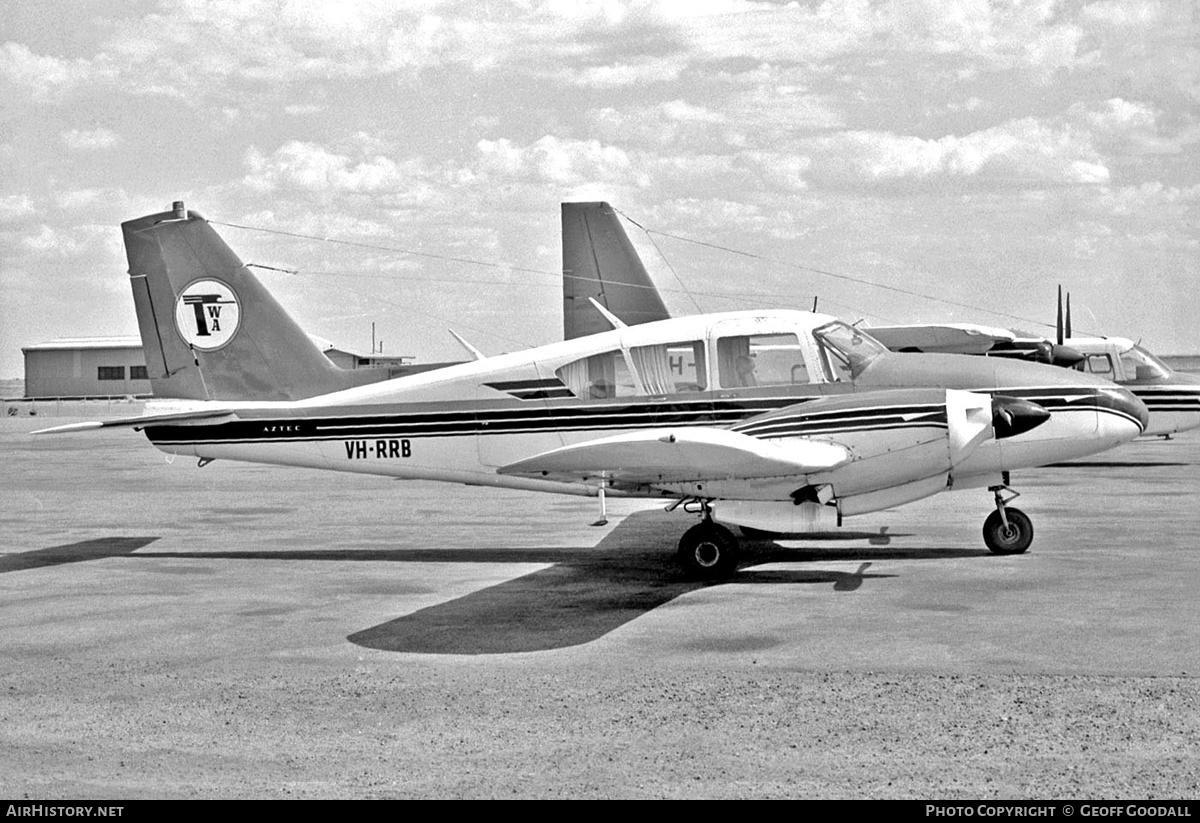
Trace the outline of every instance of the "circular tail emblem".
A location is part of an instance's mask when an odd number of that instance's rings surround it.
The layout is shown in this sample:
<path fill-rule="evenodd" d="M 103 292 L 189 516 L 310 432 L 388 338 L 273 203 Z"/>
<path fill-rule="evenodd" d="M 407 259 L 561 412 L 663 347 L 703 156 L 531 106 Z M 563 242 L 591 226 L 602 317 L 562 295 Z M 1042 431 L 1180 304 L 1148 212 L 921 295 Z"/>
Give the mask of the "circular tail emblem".
<path fill-rule="evenodd" d="M 217 280 L 197 280 L 186 286 L 178 296 L 175 309 L 175 321 L 176 327 L 183 339 L 194 348 L 203 351 L 212 351 L 227 345 L 236 333 L 240 322 L 240 307 L 235 293 L 229 286 Z"/>

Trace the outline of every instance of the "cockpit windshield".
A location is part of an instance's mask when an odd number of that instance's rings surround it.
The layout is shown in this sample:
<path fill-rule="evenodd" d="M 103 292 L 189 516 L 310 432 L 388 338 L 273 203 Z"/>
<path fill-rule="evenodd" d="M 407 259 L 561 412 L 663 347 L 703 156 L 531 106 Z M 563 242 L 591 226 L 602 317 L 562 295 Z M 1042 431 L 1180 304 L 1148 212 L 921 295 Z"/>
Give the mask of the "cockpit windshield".
<path fill-rule="evenodd" d="M 1121 353 L 1120 357 L 1128 379 L 1143 380 L 1155 380 L 1167 377 L 1171 371 L 1164 363 L 1151 353 L 1135 344 L 1132 348 Z"/>
<path fill-rule="evenodd" d="M 830 377 L 836 380 L 848 379 L 853 380 L 872 362 L 887 351 L 886 347 L 867 334 L 840 321 L 834 321 L 818 328 L 813 333 L 815 338 L 833 372 Z"/>

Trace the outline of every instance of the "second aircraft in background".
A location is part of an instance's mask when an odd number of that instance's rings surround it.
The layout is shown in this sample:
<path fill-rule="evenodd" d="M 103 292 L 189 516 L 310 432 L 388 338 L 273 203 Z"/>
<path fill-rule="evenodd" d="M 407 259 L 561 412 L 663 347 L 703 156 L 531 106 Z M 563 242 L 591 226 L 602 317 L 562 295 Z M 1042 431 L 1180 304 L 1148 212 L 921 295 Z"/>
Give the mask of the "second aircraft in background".
<path fill-rule="evenodd" d="M 1176 372 L 1144 348 L 1123 337 L 1072 337 L 1069 294 L 1064 315 L 1060 289 L 1057 341 L 1004 329 L 968 323 L 922 324 L 874 327 L 862 329 L 893 352 L 975 355 L 1053 364 L 1092 374 L 1123 386 L 1145 403 L 1151 415 L 1144 435 L 1167 436 L 1200 426 L 1200 376 Z M 606 327 L 603 317 L 587 302 L 591 297 L 623 321 L 631 324 L 664 319 L 670 315 L 610 204 L 602 202 L 562 203 L 564 278 L 564 336 L 568 339 Z"/>

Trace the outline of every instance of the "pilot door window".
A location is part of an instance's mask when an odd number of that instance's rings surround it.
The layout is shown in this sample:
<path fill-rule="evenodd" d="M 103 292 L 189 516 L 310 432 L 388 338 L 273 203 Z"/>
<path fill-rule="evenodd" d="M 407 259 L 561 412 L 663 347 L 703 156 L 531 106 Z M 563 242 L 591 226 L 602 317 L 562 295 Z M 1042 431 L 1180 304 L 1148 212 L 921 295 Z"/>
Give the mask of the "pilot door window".
<path fill-rule="evenodd" d="M 798 338 L 795 334 L 766 334 L 725 337 L 718 338 L 717 351 L 719 381 L 721 388 L 748 388 L 808 384 L 810 380 L 803 353 Z"/>
<path fill-rule="evenodd" d="M 635 380 L 620 349 L 610 352 L 579 359 L 563 366 L 556 370 L 557 377 L 576 397 L 594 400 L 633 396 L 638 393 Z"/>

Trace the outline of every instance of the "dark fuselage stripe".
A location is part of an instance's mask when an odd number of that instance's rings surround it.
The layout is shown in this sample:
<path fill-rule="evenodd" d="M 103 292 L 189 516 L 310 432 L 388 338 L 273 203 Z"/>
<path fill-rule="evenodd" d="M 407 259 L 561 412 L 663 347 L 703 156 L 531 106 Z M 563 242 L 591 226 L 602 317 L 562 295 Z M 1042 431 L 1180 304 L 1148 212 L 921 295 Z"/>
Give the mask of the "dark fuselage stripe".
<path fill-rule="evenodd" d="M 735 429 L 753 434 L 757 429 L 798 421 L 829 424 L 830 430 L 854 431 L 877 422 L 881 416 L 911 415 L 915 419 L 937 412 L 945 419 L 943 405 L 882 405 L 870 408 L 803 411 L 803 407 L 790 414 L 747 422 L 748 417 L 820 399 L 810 396 L 748 399 L 683 401 L 665 403 L 580 405 L 551 404 L 508 409 L 466 409 L 440 412 L 325 415 L 318 413 L 304 417 L 243 419 L 218 425 L 152 426 L 145 430 L 151 442 L 167 444 L 234 443 L 267 443 L 353 439 L 442 437 L 647 428 L 670 426 L 724 425 L 747 421 Z M 1110 413 L 1137 422 L 1134 418 L 1102 394 L 1084 390 L 1040 389 L 995 391 L 1006 396 L 1024 396 L 1053 412 L 1083 411 Z"/>

